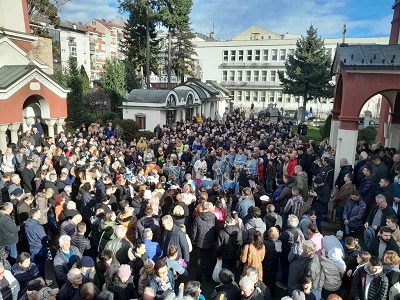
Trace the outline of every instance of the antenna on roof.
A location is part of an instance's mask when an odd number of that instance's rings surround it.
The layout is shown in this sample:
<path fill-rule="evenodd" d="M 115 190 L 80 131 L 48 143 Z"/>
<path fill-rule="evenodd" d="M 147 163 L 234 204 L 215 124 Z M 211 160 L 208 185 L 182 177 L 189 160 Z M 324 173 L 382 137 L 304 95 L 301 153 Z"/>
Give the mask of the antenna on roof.
<path fill-rule="evenodd" d="M 213 9 L 211 6 L 210 11 L 210 20 L 209 35 L 210 38 L 214 38 L 214 29 L 213 14 Z"/>
<path fill-rule="evenodd" d="M 346 32 L 347 31 L 346 24 L 343 25 L 342 34 L 342 44 L 345 44 Z"/>

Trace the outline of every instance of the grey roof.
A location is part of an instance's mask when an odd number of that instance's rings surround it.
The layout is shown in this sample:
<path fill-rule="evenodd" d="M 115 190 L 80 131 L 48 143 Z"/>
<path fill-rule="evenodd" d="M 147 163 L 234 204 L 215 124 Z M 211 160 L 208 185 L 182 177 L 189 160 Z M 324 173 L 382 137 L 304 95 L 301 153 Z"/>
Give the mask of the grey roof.
<path fill-rule="evenodd" d="M 217 90 L 210 86 L 206 84 L 199 80 L 196 80 L 192 81 L 192 82 L 197 85 L 204 90 L 205 90 L 211 95 L 217 95 L 220 93 Z"/>
<path fill-rule="evenodd" d="M 192 84 L 193 85 L 186 85 L 189 87 L 193 89 L 198 95 L 201 100 L 203 100 L 207 99 L 207 95 L 206 94 L 201 88 L 196 85 Z"/>
<path fill-rule="evenodd" d="M 13 84 L 36 68 L 34 65 L 6 65 L 0 68 L 0 89 L 6 89 Z"/>
<path fill-rule="evenodd" d="M 131 91 L 127 97 L 127 101 L 129 102 L 150 103 L 165 103 L 169 94 L 172 91 L 168 90 L 155 90 L 139 89 L 135 89 Z"/>
<path fill-rule="evenodd" d="M 208 83 L 220 90 L 221 90 L 228 95 L 230 94 L 230 91 L 221 85 L 219 84 L 215 81 L 207 81 L 207 83 Z"/>
<path fill-rule="evenodd" d="M 400 66 L 400 45 L 393 45 L 363 44 L 354 45 L 344 44 L 340 44 L 336 49 L 334 61 L 332 67 L 332 72 L 337 72 L 341 69 L 352 69 L 356 68 L 373 69 L 394 69 Z"/>
<path fill-rule="evenodd" d="M 182 97 L 183 98 L 185 102 L 188 95 L 191 90 L 189 89 L 174 89 L 174 92 L 178 95 L 179 101 Z"/>

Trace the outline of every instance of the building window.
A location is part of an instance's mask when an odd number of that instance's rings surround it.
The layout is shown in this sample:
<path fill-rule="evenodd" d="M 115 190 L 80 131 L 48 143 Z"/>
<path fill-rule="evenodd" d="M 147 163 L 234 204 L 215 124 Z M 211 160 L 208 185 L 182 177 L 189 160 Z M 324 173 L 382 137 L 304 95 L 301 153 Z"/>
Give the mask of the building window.
<path fill-rule="evenodd" d="M 270 81 L 275 82 L 276 80 L 276 71 L 271 71 L 270 74 Z"/>
<path fill-rule="evenodd" d="M 295 102 L 299 103 L 300 101 L 300 97 L 298 96 L 295 97 Z"/>
<path fill-rule="evenodd" d="M 237 76 L 237 80 L 241 82 L 243 80 L 242 75 L 243 77 L 243 71 L 238 71 L 237 74 L 238 78 Z"/>
<path fill-rule="evenodd" d="M 251 71 L 246 71 L 246 81 L 250 82 L 251 80 Z"/>
<path fill-rule="evenodd" d="M 261 76 L 261 80 L 262 82 L 266 82 L 267 80 L 267 71 L 262 71 Z"/>
<path fill-rule="evenodd" d="M 271 52 L 271 60 L 273 61 L 277 61 L 277 51 L 278 53 L 277 49 L 273 49 Z"/>
<path fill-rule="evenodd" d="M 270 92 L 269 102 L 275 102 L 275 93 L 274 92 Z"/>
<path fill-rule="evenodd" d="M 223 53 L 223 61 L 228 61 L 228 50 L 224 50 Z"/>
<path fill-rule="evenodd" d="M 285 95 L 285 103 L 290 103 L 291 101 L 290 97 L 292 96 L 289 95 Z"/>
<path fill-rule="evenodd" d="M 281 49 L 280 52 L 280 60 L 282 61 L 286 61 L 286 50 L 285 49 Z"/>
<path fill-rule="evenodd" d="M 252 73 L 254 73 L 254 77 L 253 77 L 255 82 L 258 82 L 259 80 L 259 72 L 260 71 L 256 70 Z"/>
<path fill-rule="evenodd" d="M 227 71 L 223 71 L 222 81 L 227 81 Z"/>
<path fill-rule="evenodd" d="M 230 76 L 229 80 L 231 81 L 235 81 L 235 71 L 230 71 Z"/>
<path fill-rule="evenodd" d="M 263 61 L 268 61 L 268 59 L 269 51 L 266 49 L 264 49 L 263 52 Z"/>
<path fill-rule="evenodd" d="M 247 50 L 247 61 L 251 61 L 252 59 L 252 50 Z"/>
<path fill-rule="evenodd" d="M 140 130 L 141 129 L 146 129 L 146 116 L 144 115 L 136 115 L 136 122 L 138 125 Z"/>
<path fill-rule="evenodd" d="M 77 57 L 77 51 L 75 46 L 70 46 L 69 49 L 70 56 L 75 57 Z"/>
<path fill-rule="evenodd" d="M 245 91 L 245 99 L 246 101 L 250 101 L 250 91 Z"/>
<path fill-rule="evenodd" d="M 266 91 L 260 91 L 260 100 L 261 102 L 265 102 L 266 100 Z"/>
<path fill-rule="evenodd" d="M 236 50 L 231 50 L 231 61 L 235 61 L 236 59 Z"/>
<path fill-rule="evenodd" d="M 253 91 L 253 100 L 254 102 L 258 102 L 258 93 L 259 95 L 258 91 Z"/>
<path fill-rule="evenodd" d="M 260 58 L 261 50 L 255 50 L 255 61 L 260 61 Z"/>
<path fill-rule="evenodd" d="M 245 50 L 238 50 L 238 61 L 243 61 L 244 51 Z"/>
<path fill-rule="evenodd" d="M 238 101 L 242 101 L 242 91 L 235 92 L 237 93 L 237 99 Z"/>
<path fill-rule="evenodd" d="M 282 103 L 283 99 L 282 98 L 282 94 L 283 93 L 279 92 L 277 94 L 277 101 L 278 103 Z"/>
<path fill-rule="evenodd" d="M 116 43 L 116 38 L 111 38 L 111 42 L 114 43 Z"/>

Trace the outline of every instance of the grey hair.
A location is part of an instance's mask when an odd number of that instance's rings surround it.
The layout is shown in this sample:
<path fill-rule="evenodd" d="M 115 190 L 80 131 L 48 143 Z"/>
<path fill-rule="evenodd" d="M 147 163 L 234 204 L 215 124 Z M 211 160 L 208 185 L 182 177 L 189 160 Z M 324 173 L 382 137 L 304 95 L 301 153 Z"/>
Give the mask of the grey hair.
<path fill-rule="evenodd" d="M 378 194 L 375 198 L 376 200 L 380 199 L 379 200 L 387 202 L 385 201 L 387 201 L 385 196 L 382 194 Z"/>
<path fill-rule="evenodd" d="M 67 209 L 71 210 L 76 209 L 76 203 L 73 201 L 69 201 L 67 204 Z"/>
<path fill-rule="evenodd" d="M 13 204 L 10 202 L 5 202 L 2 206 L 1 210 L 4 211 L 5 211 L 11 208 L 11 209 L 13 208 Z"/>
<path fill-rule="evenodd" d="M 70 185 L 66 185 L 64 188 L 64 190 L 65 192 L 70 191 L 72 191 L 72 186 Z"/>
<path fill-rule="evenodd" d="M 171 215 L 166 215 L 162 217 L 162 222 L 165 222 L 171 224 L 173 223 L 173 217 L 172 219 Z"/>
<path fill-rule="evenodd" d="M 153 235 L 152 230 L 150 228 L 146 228 L 145 230 L 144 228 L 143 235 L 143 239 L 150 239 Z"/>
<path fill-rule="evenodd" d="M 247 290 L 254 290 L 254 284 L 250 277 L 246 275 L 241 278 L 239 282 L 239 286 L 245 288 Z"/>
<path fill-rule="evenodd" d="M 316 250 L 316 245 L 313 241 L 309 240 L 307 240 L 302 243 L 303 247 L 303 249 L 307 250 L 309 252 L 314 253 Z"/>
<path fill-rule="evenodd" d="M 18 178 L 16 177 L 20 178 L 18 174 L 13 174 L 11 177 L 11 181 L 12 181 L 16 178 Z"/>
<path fill-rule="evenodd" d="M 151 259 L 147 259 L 144 261 L 144 265 L 145 267 L 148 266 L 154 266 L 155 264 L 153 260 Z"/>
<path fill-rule="evenodd" d="M 118 225 L 115 230 L 115 234 L 118 238 L 122 238 L 126 235 L 127 231 L 126 227 L 123 225 Z"/>
<path fill-rule="evenodd" d="M 68 272 L 67 277 L 68 281 L 70 281 L 70 282 L 74 280 L 75 280 L 76 277 L 81 274 L 80 270 L 77 268 L 70 268 L 72 269 Z"/>
<path fill-rule="evenodd" d="M 257 276 L 257 280 L 259 277 L 259 273 L 258 269 L 257 269 L 254 267 L 249 267 L 246 272 L 246 276 L 247 275 L 253 274 Z"/>
<path fill-rule="evenodd" d="M 288 218 L 287 223 L 288 227 L 293 227 L 293 228 L 298 226 L 299 222 L 299 220 L 297 216 L 295 215 L 289 215 Z"/>
<path fill-rule="evenodd" d="M 59 238 L 59 242 L 60 246 L 62 244 L 66 241 L 71 241 L 71 237 L 68 235 L 61 235 Z"/>
<path fill-rule="evenodd" d="M 143 295 L 154 296 L 156 295 L 155 290 L 151 287 L 145 287 L 143 294 Z"/>

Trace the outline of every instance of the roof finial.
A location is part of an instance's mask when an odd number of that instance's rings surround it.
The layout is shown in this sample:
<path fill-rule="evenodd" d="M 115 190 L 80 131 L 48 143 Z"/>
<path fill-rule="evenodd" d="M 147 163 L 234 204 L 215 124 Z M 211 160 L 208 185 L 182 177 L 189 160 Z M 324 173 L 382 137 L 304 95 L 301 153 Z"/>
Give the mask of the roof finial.
<path fill-rule="evenodd" d="M 34 65 L 34 55 L 32 50 L 31 49 L 28 53 L 29 65 Z"/>
<path fill-rule="evenodd" d="M 342 34 L 342 44 L 345 44 L 346 33 L 347 29 L 346 28 L 346 24 L 343 25 Z"/>

